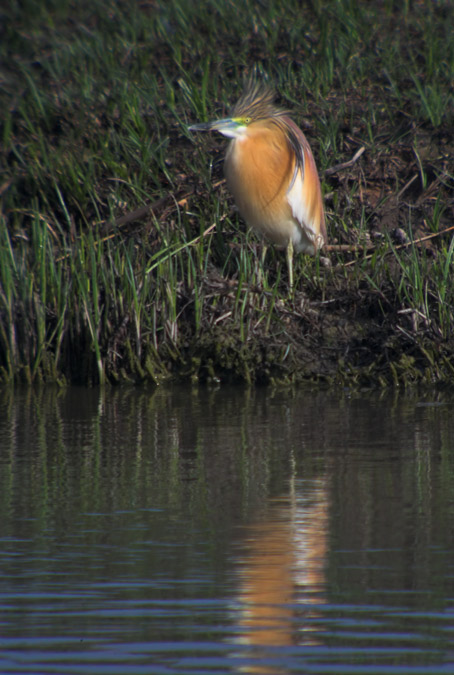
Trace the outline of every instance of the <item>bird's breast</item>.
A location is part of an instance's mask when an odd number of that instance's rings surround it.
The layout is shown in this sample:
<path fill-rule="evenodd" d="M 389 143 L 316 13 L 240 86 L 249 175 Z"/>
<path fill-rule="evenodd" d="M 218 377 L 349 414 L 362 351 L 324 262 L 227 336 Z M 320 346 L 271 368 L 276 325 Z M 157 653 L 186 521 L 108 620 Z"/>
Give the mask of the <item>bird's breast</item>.
<path fill-rule="evenodd" d="M 292 213 L 287 197 L 287 192 L 291 182 L 293 173 L 293 161 L 284 138 L 280 144 L 278 139 L 269 138 L 247 137 L 236 139 L 230 143 L 225 160 L 225 172 L 227 183 L 242 216 L 249 225 L 258 230 L 276 244 L 286 245 L 292 235 Z"/>

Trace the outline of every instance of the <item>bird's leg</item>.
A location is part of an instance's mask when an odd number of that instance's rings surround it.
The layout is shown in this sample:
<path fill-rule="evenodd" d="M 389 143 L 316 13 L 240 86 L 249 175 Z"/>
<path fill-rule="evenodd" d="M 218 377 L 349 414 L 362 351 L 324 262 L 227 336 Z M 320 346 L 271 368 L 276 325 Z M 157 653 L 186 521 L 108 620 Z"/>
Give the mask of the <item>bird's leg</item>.
<path fill-rule="evenodd" d="M 261 256 L 257 279 L 259 287 L 261 285 L 262 285 L 265 274 L 264 270 L 266 270 L 264 266 L 267 249 L 267 245 L 264 243 L 262 247 L 262 251 Z"/>
<path fill-rule="evenodd" d="M 289 286 L 289 294 L 292 295 L 293 291 L 293 244 L 292 239 L 290 239 L 286 250 L 287 264 L 288 268 Z"/>

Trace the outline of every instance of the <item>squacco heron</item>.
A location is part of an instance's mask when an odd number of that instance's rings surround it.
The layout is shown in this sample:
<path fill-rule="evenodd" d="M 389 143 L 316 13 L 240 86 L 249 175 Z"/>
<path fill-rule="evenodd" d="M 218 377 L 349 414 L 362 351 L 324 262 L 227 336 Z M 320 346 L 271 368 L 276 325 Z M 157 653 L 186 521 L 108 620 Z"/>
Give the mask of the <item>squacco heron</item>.
<path fill-rule="evenodd" d="M 304 134 L 286 112 L 274 104 L 274 92 L 264 84 L 251 80 L 231 112 L 231 117 L 190 126 L 191 131 L 218 131 L 231 140 L 225 157 L 224 168 L 227 184 L 233 196 L 239 211 L 245 222 L 272 243 L 286 248 L 290 290 L 293 289 L 293 250 L 314 255 L 327 241 L 324 212 L 320 183 L 312 151 Z"/>

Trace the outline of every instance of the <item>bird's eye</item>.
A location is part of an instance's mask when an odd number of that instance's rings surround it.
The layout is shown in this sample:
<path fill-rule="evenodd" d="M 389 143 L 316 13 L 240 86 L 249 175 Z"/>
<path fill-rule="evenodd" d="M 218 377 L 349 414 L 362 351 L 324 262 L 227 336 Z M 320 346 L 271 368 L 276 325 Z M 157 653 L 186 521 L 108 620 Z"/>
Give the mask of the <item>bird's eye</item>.
<path fill-rule="evenodd" d="M 249 125 L 251 121 L 251 118 L 250 117 L 246 117 L 245 119 L 244 117 L 244 123 L 247 125 Z"/>

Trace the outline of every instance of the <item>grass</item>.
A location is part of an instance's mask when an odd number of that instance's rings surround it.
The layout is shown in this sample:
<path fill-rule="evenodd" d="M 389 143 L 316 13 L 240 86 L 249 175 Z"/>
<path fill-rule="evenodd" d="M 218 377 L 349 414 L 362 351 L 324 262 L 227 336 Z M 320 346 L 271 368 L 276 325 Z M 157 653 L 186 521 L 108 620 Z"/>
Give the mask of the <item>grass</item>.
<path fill-rule="evenodd" d="M 454 303 L 452 286 L 453 232 L 415 244 L 423 235 L 440 233 L 452 224 L 453 199 L 454 46 L 450 35 L 454 12 L 451 2 L 357 2 L 338 0 L 304 4 L 295 1 L 265 3 L 178 0 L 148 3 L 95 0 L 91 4 L 27 1 L 2 10 L 0 36 L 0 174 L 0 382 L 45 381 L 92 383 L 170 379 L 268 381 L 318 380 L 384 384 L 452 379 Z M 253 68 L 271 80 L 312 143 L 326 197 L 330 244 L 375 244 L 373 255 L 330 252 L 331 268 L 301 256 L 295 262 L 296 295 L 290 301 L 284 253 L 269 248 L 262 270 L 260 244 L 236 215 L 221 176 L 225 139 L 218 137 L 193 138 L 186 126 L 224 114 L 240 93 L 244 75 Z M 325 175 L 324 170 L 349 160 L 363 145 L 366 151 L 354 165 Z M 157 207 L 133 219 L 131 213 L 150 203 Z M 411 245 L 398 248 L 403 236 Z"/>

